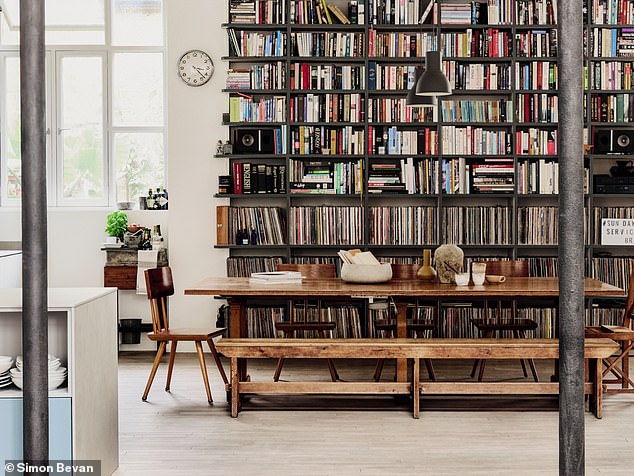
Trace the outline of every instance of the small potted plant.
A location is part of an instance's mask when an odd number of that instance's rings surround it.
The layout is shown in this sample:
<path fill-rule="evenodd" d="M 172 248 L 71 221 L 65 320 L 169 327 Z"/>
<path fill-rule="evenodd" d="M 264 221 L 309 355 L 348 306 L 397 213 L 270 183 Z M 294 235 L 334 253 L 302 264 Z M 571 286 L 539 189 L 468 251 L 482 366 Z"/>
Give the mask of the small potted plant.
<path fill-rule="evenodd" d="M 127 229 L 127 225 L 128 219 L 126 214 L 120 211 L 115 211 L 107 216 L 107 225 L 105 229 L 109 236 L 118 238 L 119 241 L 123 241 L 124 235 Z"/>

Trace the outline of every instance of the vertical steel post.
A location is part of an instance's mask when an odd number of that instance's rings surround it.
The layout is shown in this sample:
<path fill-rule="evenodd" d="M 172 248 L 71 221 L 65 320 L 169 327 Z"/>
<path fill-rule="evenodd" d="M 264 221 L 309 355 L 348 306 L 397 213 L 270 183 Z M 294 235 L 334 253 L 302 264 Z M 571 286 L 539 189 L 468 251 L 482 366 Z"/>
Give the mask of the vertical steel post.
<path fill-rule="evenodd" d="M 559 409 L 559 475 L 583 475 L 585 451 L 584 414 L 584 346 L 584 296 L 583 291 L 584 259 L 583 128 L 583 33 L 582 0 L 558 0 L 558 30 L 559 52 L 558 56 L 559 106 L 559 233 L 559 327 L 560 349 L 559 370 L 560 386 Z"/>
<path fill-rule="evenodd" d="M 20 73 L 21 107 L 22 188 L 23 293 L 22 348 L 24 359 L 23 428 L 23 458 L 26 463 L 47 462 L 49 445 L 48 430 L 48 363 L 47 268 L 47 208 L 46 175 L 45 68 L 44 20 L 45 0 L 20 0 Z"/>

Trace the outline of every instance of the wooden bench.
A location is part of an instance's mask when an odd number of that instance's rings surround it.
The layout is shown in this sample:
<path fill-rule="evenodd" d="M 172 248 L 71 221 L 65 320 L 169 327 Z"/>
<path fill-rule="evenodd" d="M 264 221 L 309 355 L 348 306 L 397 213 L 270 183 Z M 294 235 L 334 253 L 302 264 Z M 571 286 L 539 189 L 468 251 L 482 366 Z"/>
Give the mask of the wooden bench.
<path fill-rule="evenodd" d="M 420 395 L 435 394 L 558 394 L 558 383 L 542 382 L 519 383 L 513 382 L 420 382 L 420 359 L 556 359 L 559 355 L 558 339 L 348 339 L 270 339 L 224 338 L 216 344 L 217 350 L 231 360 L 231 415 L 236 418 L 240 410 L 240 394 L 413 394 L 413 408 L 414 418 L 420 418 Z M 321 359 L 366 358 L 413 359 L 413 376 L 410 382 L 379 382 L 369 381 L 347 382 L 306 381 L 298 382 L 254 382 L 239 378 L 242 363 L 252 358 L 282 358 Z M 619 345 L 608 339 L 585 339 L 585 357 L 589 363 L 589 374 L 583 391 L 590 396 L 590 409 L 598 419 L 602 417 L 602 391 L 600 361 L 618 351 Z"/>

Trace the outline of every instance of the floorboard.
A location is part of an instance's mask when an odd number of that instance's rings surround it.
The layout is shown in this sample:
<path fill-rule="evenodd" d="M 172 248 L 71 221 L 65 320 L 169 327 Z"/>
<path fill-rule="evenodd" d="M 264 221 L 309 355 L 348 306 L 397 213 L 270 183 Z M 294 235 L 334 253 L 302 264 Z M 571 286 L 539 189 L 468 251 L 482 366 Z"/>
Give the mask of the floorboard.
<path fill-rule="evenodd" d="M 166 364 L 160 366 L 147 402 L 140 399 L 154 357 L 149 352 L 120 355 L 119 377 L 120 439 L 120 466 L 116 476 L 157 475 L 463 475 L 558 475 L 558 418 L 556 398 L 428 398 L 423 400 L 421 420 L 413 420 L 407 398 L 381 397 L 347 398 L 286 396 L 280 397 L 256 396 L 250 397 L 238 419 L 232 419 L 229 414 L 223 385 L 210 356 L 206 355 L 214 404 L 207 405 L 197 360 L 192 354 L 177 354 L 170 392 L 164 392 Z M 598 420 L 586 412 L 586 474 L 617 475 L 631 474 L 634 467 L 634 395 L 605 395 L 603 420 Z M 325 362 L 287 361 L 281 379 L 292 380 L 310 377 L 330 380 Z M 485 379 L 522 380 L 519 362 L 490 361 Z M 343 379 L 372 378 L 373 361 L 337 361 L 337 368 Z M 435 363 L 438 377 L 467 380 L 472 361 Z M 254 380 L 272 378 L 275 361 L 256 361 L 248 369 Z M 547 378 L 552 372 L 552 362 L 538 362 L 540 377 Z M 394 366 L 386 363 L 383 378 L 391 378 Z"/>

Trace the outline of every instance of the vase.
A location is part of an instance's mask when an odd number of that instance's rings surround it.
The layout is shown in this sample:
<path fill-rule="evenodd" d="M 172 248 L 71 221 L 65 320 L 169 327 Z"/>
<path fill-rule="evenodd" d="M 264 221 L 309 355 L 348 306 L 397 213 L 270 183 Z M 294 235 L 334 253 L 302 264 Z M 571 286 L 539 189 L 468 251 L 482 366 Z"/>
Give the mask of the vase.
<path fill-rule="evenodd" d="M 454 277 L 456 273 L 461 273 L 463 268 L 464 253 L 460 248 L 452 244 L 447 245 L 441 245 L 435 250 L 434 257 L 437 268 L 439 283 L 447 284 L 455 282 Z"/>
<path fill-rule="evenodd" d="M 437 274 L 435 269 L 431 265 L 431 250 L 425 249 L 423 252 L 423 265 L 418 269 L 417 274 L 418 279 L 423 281 L 430 282 L 435 281 Z"/>

